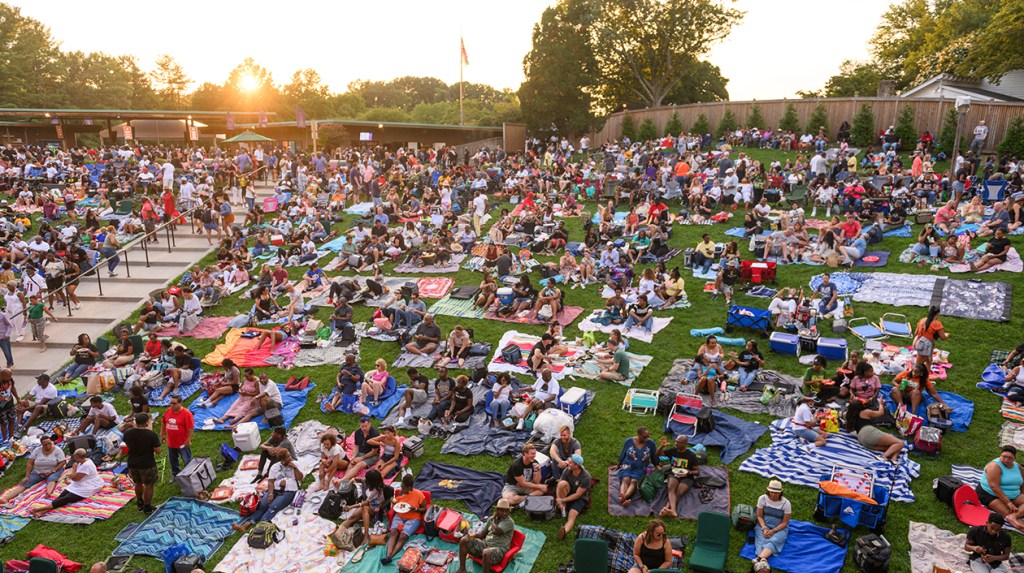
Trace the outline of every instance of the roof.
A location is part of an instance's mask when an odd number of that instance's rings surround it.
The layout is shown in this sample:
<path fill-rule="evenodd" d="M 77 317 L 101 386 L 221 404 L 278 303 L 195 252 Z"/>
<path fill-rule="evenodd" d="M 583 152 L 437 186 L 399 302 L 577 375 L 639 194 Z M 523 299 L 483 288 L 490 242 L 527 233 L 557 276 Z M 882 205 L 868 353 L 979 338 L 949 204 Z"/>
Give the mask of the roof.
<path fill-rule="evenodd" d="M 500 126 L 480 126 L 437 124 L 432 124 L 380 121 L 345 119 L 328 119 L 326 120 L 316 120 L 318 125 L 331 124 L 363 125 L 370 127 L 376 127 L 380 125 L 387 127 L 414 128 L 443 129 L 472 130 L 487 130 L 491 131 L 504 129 Z M 265 127 L 278 127 L 295 126 L 295 121 L 268 122 Z M 238 124 L 238 128 L 261 127 L 257 124 Z"/>
<path fill-rule="evenodd" d="M 248 130 L 223 141 L 223 143 L 259 142 L 270 142 L 275 141 L 270 138 Z"/>
<path fill-rule="evenodd" d="M 971 95 L 988 100 L 994 100 L 1004 102 L 1024 102 L 1021 98 L 985 89 L 978 87 L 981 80 L 942 73 L 906 90 L 899 95 L 900 98 L 909 98 L 937 83 L 941 84 L 942 89 L 960 92 L 966 95 Z"/>
<path fill-rule="evenodd" d="M 210 111 L 188 110 L 143 110 L 121 109 L 75 109 L 53 108 L 0 108 L 0 117 L 28 117 L 32 116 L 43 117 L 80 118 L 92 118 L 123 115 L 134 118 L 163 119 L 183 119 L 188 116 L 212 118 L 225 118 L 228 113 L 238 116 L 257 116 L 259 111 Z M 274 116 L 276 112 L 267 112 L 267 116 Z"/>
<path fill-rule="evenodd" d="M 975 87 L 961 86 L 949 86 L 962 91 L 974 94 L 984 98 L 1007 102 L 1024 102 L 1024 99 L 1009 95 Z"/>

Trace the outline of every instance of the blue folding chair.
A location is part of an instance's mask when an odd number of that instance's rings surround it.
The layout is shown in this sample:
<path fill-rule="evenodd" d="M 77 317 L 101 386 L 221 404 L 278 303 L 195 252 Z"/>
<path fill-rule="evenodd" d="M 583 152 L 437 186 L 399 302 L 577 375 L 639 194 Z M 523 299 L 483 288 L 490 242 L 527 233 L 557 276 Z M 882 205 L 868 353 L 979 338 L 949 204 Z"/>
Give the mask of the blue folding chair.
<path fill-rule="evenodd" d="M 881 331 L 888 336 L 907 338 L 912 338 L 913 334 L 909 321 L 905 315 L 896 313 L 886 313 L 882 315 L 880 323 Z"/>
<path fill-rule="evenodd" d="M 1005 180 L 985 180 L 982 185 L 982 198 L 983 202 L 993 202 L 1005 200 L 1005 190 L 1009 182 Z"/>
<path fill-rule="evenodd" d="M 847 326 L 851 333 L 862 341 L 873 340 L 881 340 L 886 338 L 887 334 L 880 328 L 876 325 L 870 322 L 867 318 L 861 317 L 852 318 L 848 321 Z"/>

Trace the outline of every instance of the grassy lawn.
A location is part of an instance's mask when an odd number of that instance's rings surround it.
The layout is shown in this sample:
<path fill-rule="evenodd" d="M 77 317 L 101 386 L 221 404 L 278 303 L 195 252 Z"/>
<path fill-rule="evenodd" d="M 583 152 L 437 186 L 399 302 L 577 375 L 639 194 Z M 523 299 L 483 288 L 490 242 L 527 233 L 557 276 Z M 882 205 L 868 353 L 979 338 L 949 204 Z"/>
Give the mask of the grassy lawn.
<path fill-rule="evenodd" d="M 914 456 L 922 465 L 922 475 L 912 482 L 916 503 L 891 503 L 886 537 L 893 545 L 893 571 L 909 571 L 908 520 L 925 521 L 962 534 L 966 529 L 946 506 L 939 503 L 931 492 L 932 479 L 948 473 L 952 463 L 980 466 L 997 456 L 999 427 L 998 398 L 974 388 L 993 348 L 1012 349 L 1020 340 L 1019 312 L 1015 312 L 1013 322 L 998 323 L 942 318 L 951 337 L 939 347 L 950 350 L 953 367 L 939 387 L 974 400 L 977 412 L 968 433 L 948 433 L 939 459 Z M 620 410 L 626 389 L 616 384 L 579 379 L 565 382 L 597 391 L 596 399 L 575 430 L 589 469 L 601 481 L 593 493 L 594 505 L 579 522 L 638 532 L 646 528 L 647 518 L 610 517 L 607 512 L 607 467 L 616 461 L 622 441 L 641 425 L 648 425 L 657 439 L 665 418 L 638 417 Z M 692 358 L 702 340 L 688 336 L 689 329 L 725 325 L 726 304 L 702 292 L 703 281 L 683 272 L 692 308 L 659 313 L 675 318 L 670 327 L 655 338 L 653 345 L 631 340 L 630 351 L 655 357 L 633 387 L 656 389 L 676 358 Z M 118 544 L 111 538 L 127 524 L 142 521 L 144 516 L 130 504 L 108 520 L 85 527 L 33 521 L 2 552 L 5 558 L 16 558 L 42 542 L 87 565 L 107 557 Z M 572 537 L 561 543 L 554 538 L 561 520 L 544 523 L 529 522 L 521 512 L 513 515 L 518 524 L 544 532 L 548 538 L 534 571 L 554 572 L 558 564 L 572 558 Z M 440 454 L 441 441 L 427 440 L 426 455 L 410 463 L 414 472 L 429 460 L 504 473 L 513 460 L 482 455 L 469 458 Z M 730 463 L 731 503 L 754 503 L 768 481 L 756 475 L 737 471 L 742 458 Z M 511 327 L 506 323 L 439 316 L 437 320 L 445 334 L 458 323 L 474 329 L 478 339 L 495 342 Z M 709 231 L 716 240 L 727 240 L 723 231 L 742 222 L 734 219 L 729 225 L 675 227 L 671 243 L 680 248 L 696 245 L 701 234 Z M 319 385 L 312 395 L 326 391 L 333 382 L 337 367 L 326 366 L 283 372 L 267 368 L 272 378 L 282 383 L 289 375 L 307 375 Z M 898 256 L 912 239 L 888 238 L 871 250 L 891 250 L 889 263 L 882 271 L 924 275 L 930 271 L 898 262 Z M 795 519 L 811 520 L 818 493 L 812 488 L 787 486 L 786 495 L 793 503 Z M 355 415 L 323 414 L 312 401 L 304 407 L 295 422 L 313 419 L 351 431 L 357 426 Z M 398 354 L 397 344 L 363 340 L 360 363 L 367 371 L 379 356 L 391 362 Z M 779 283 L 783 286 L 801 286 L 824 268 L 795 265 L 779 268 Z M 230 441 L 228 433 L 197 432 L 193 445 L 194 453 L 215 458 L 221 442 Z M 767 352 L 767 340 L 762 341 L 768 368 L 798 375 L 804 371 L 795 358 Z M 566 303 L 592 309 L 603 303 L 594 287 L 587 290 L 566 290 Z M 737 556 L 743 541 L 739 533 L 731 535 L 729 567 L 735 571 L 745 571 L 749 563 Z M 219 315 L 234 315 L 248 310 L 250 303 L 232 296 L 213 311 Z M 1001 280 L 1013 284 L 1016 301 L 1024 290 L 1024 280 L 1018 275 L 982 274 L 982 281 Z M 893 307 L 877 304 L 855 304 L 856 315 L 875 319 Z M 676 520 L 669 523 L 669 535 L 694 536 L 695 521 Z M 20 461 L 0 481 L 0 489 L 12 486 L 23 476 L 24 464 Z M 200 357 L 209 352 L 218 341 L 185 339 Z M 135 557 L 129 567 L 144 567 L 153 573 L 164 570 L 157 560 Z M 155 494 L 157 503 L 179 493 L 172 483 L 160 483 Z M 461 269 L 454 277 L 457 285 L 478 284 L 479 275 Z M 754 150 L 748 154 L 762 161 L 796 155 Z M 897 308 L 915 323 L 926 312 L 922 307 Z M 582 238 L 582 220 L 568 221 L 571 240 Z M 239 538 L 236 533 L 211 560 L 216 564 Z M 768 425 L 770 416 L 753 416 L 729 410 L 732 414 Z M 763 307 L 762 302 L 739 293 L 738 303 Z M 372 309 L 356 307 L 356 320 L 368 320 Z M 516 325 L 517 330 L 540 335 L 543 327 Z M 755 447 L 766 447 L 771 441 L 766 433 Z M 127 411 L 125 398 L 117 397 L 118 410 Z M 711 450 L 709 463 L 718 465 L 717 449 Z M 861 342 L 849 335 L 850 348 L 859 348 Z M 569 338 L 579 334 L 574 325 L 565 332 Z M 298 268 L 290 270 L 294 278 L 302 274 Z M 851 557 L 845 570 L 854 571 Z M 744 245 L 740 246 L 745 257 L 751 256 Z M 681 255 L 670 263 L 682 265 Z M 401 384 L 405 373 L 397 373 Z"/>

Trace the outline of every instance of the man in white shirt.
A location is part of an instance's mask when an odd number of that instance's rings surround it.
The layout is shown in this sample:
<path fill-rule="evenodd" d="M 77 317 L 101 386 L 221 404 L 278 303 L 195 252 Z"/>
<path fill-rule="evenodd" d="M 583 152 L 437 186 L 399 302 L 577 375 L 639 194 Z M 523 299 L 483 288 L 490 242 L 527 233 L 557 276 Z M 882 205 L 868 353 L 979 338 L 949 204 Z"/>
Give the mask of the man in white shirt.
<path fill-rule="evenodd" d="M 813 177 L 818 175 L 827 173 L 827 160 L 826 160 L 823 152 L 817 152 L 810 160 L 810 169 Z"/>
<path fill-rule="evenodd" d="M 33 241 L 28 244 L 28 249 L 31 260 L 42 260 L 47 252 L 50 250 L 50 245 L 43 240 L 42 236 L 36 235 L 33 239 Z"/>
<path fill-rule="evenodd" d="M 986 124 L 985 120 L 980 120 L 977 126 L 974 128 L 973 133 L 974 137 L 970 145 L 970 149 L 976 156 L 982 152 L 989 130 L 988 126 Z"/>
<path fill-rule="evenodd" d="M 117 413 L 112 404 L 104 402 L 102 398 L 98 395 L 93 395 L 89 401 L 90 407 L 87 415 L 83 418 L 78 427 L 71 435 L 72 436 L 85 432 L 93 434 L 97 433 L 102 429 L 106 429 L 113 428 L 117 422 Z"/>
<path fill-rule="evenodd" d="M 274 409 L 281 409 L 283 406 L 283 401 L 280 389 L 275 383 L 270 380 L 266 374 L 261 374 L 259 380 L 259 393 L 258 398 L 261 412 Z"/>
<path fill-rule="evenodd" d="M 162 176 L 162 185 L 163 189 L 173 189 L 173 184 L 175 167 L 169 160 L 165 160 L 161 167 L 163 175 Z"/>
<path fill-rule="evenodd" d="M 486 198 L 481 190 L 477 190 L 472 202 L 473 206 L 473 222 L 475 231 L 478 237 L 481 233 L 482 218 L 486 213 Z"/>
<path fill-rule="evenodd" d="M 193 205 L 196 192 L 196 186 L 185 178 L 180 179 L 179 196 L 183 211 L 190 211 Z"/>
<path fill-rule="evenodd" d="M 21 425 L 24 429 L 28 427 L 38 418 L 47 414 L 50 402 L 57 403 L 57 388 L 50 383 L 50 376 L 44 373 L 37 376 L 37 385 L 32 387 L 29 391 L 26 397 L 17 404 L 17 412 L 19 419 L 23 416 L 24 412 L 31 411 L 31 415 L 25 423 Z"/>

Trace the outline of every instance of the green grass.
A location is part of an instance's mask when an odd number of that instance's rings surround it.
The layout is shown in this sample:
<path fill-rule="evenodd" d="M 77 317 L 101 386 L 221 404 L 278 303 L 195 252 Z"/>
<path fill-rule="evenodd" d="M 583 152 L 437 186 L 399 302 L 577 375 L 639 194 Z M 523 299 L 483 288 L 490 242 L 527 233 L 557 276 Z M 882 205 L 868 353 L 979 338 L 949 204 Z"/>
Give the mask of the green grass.
<path fill-rule="evenodd" d="M 993 348 L 1010 349 L 1021 341 L 1019 312 L 1011 322 L 1002 324 L 951 318 L 943 318 L 951 339 L 939 346 L 950 350 L 953 367 L 939 388 L 964 395 L 975 402 L 976 414 L 968 433 L 948 433 L 939 459 L 913 457 L 922 464 L 922 475 L 911 484 L 917 500 L 913 504 L 891 503 L 886 537 L 893 545 L 893 571 L 909 571 L 908 520 L 929 522 L 960 534 L 966 531 L 947 507 L 936 501 L 931 491 L 932 479 L 948 473 L 952 463 L 980 466 L 996 457 L 1001 420 L 997 397 L 974 388 Z M 665 418 L 638 417 L 619 409 L 627 389 L 615 384 L 580 379 L 570 383 L 595 390 L 598 395 L 576 429 L 589 470 L 602 480 L 593 493 L 594 505 L 578 522 L 637 532 L 645 528 L 648 519 L 615 517 L 607 515 L 607 466 L 615 463 L 623 440 L 641 425 L 649 425 L 656 438 Z M 668 311 L 675 321 L 650 344 L 631 341 L 631 351 L 655 357 L 634 387 L 657 388 L 676 358 L 692 358 L 701 340 L 687 336 L 689 328 L 725 325 L 726 307 L 722 298 L 715 301 L 702 292 L 703 282 L 685 273 L 692 309 Z M 33 521 L 2 552 L 6 558 L 19 557 L 39 543 L 46 544 L 89 566 L 93 561 L 105 559 L 118 544 L 111 538 L 126 524 L 144 519 L 131 504 L 108 520 L 86 527 Z M 534 571 L 550 572 L 572 557 L 572 537 L 561 543 L 554 538 L 561 520 L 544 523 L 528 522 L 522 514 L 516 513 L 518 524 L 543 531 L 548 538 Z M 513 458 L 509 457 L 439 455 L 440 440 L 427 440 L 426 454 L 410 464 L 415 472 L 427 461 L 437 461 L 504 473 Z M 731 503 L 753 503 L 768 481 L 756 475 L 737 471 L 742 458 L 730 464 Z M 446 333 L 457 323 L 474 328 L 478 339 L 496 342 L 510 326 L 506 323 L 439 316 L 437 320 Z M 710 232 L 716 240 L 725 240 L 724 232 L 729 226 L 676 226 L 671 243 L 678 247 L 694 246 L 703 232 Z M 287 373 L 268 368 L 274 380 L 281 381 L 292 375 L 309 375 L 319 386 L 314 395 L 331 387 L 337 367 L 327 367 L 299 368 Z M 786 496 L 793 502 L 795 519 L 811 520 L 817 494 L 813 488 L 787 486 Z M 357 426 L 355 415 L 323 414 L 312 401 L 303 408 L 295 422 L 314 419 L 352 431 Z M 891 250 L 890 263 L 881 271 L 925 274 L 928 270 L 899 263 L 898 255 L 912 239 L 889 238 L 872 250 Z M 360 364 L 367 370 L 378 356 L 391 362 L 397 355 L 397 346 L 367 339 L 362 342 Z M 802 286 L 823 268 L 798 265 L 781 267 L 778 280 L 782 286 Z M 228 432 L 197 432 L 193 447 L 196 454 L 215 457 L 221 441 L 231 441 Z M 566 303 L 592 309 L 602 303 L 594 287 L 588 290 L 566 290 Z M 795 358 L 766 352 L 767 367 L 795 375 L 804 371 Z M 231 297 L 214 310 L 219 315 L 233 315 L 248 310 L 250 302 Z M 731 535 L 729 566 L 734 571 L 746 571 L 747 564 L 738 555 L 742 535 Z M 1001 280 L 1014 284 L 1015 303 L 1024 291 L 1024 280 L 1019 275 L 997 274 L 982 275 L 982 280 Z M 856 315 L 875 319 L 893 307 L 876 304 L 855 304 Z M 670 535 L 694 536 L 695 521 L 675 520 L 668 523 Z M 0 489 L 12 486 L 24 473 L 22 461 L 0 481 Z M 186 339 L 200 357 L 209 352 L 218 341 Z M 131 565 L 155 572 L 164 570 L 156 560 L 135 557 Z M 155 493 L 158 502 L 179 493 L 172 483 L 160 483 Z M 461 269 L 454 277 L 457 285 L 478 283 L 478 275 Z M 750 155 L 762 161 L 796 155 L 753 150 Z M 211 560 L 217 563 L 240 537 L 234 534 Z M 582 237 L 582 221 L 568 221 L 571 239 Z M 924 308 L 898 308 L 914 322 L 925 313 Z M 372 309 L 356 307 L 356 320 L 368 320 Z M 543 327 L 517 325 L 515 329 L 534 334 L 543 333 Z M 772 418 L 729 412 L 767 425 Z M 738 295 L 738 302 L 756 306 L 760 301 Z M 764 447 L 771 443 L 767 433 L 754 447 Z M 710 451 L 710 463 L 718 464 L 717 449 Z M 121 412 L 128 408 L 123 396 L 116 403 Z M 579 334 L 574 325 L 565 332 L 569 338 Z M 860 348 L 860 341 L 848 336 L 851 348 Z M 300 269 L 291 269 L 293 277 L 301 275 Z M 854 571 L 851 558 L 845 570 Z M 671 263 L 681 264 L 681 256 Z"/>

